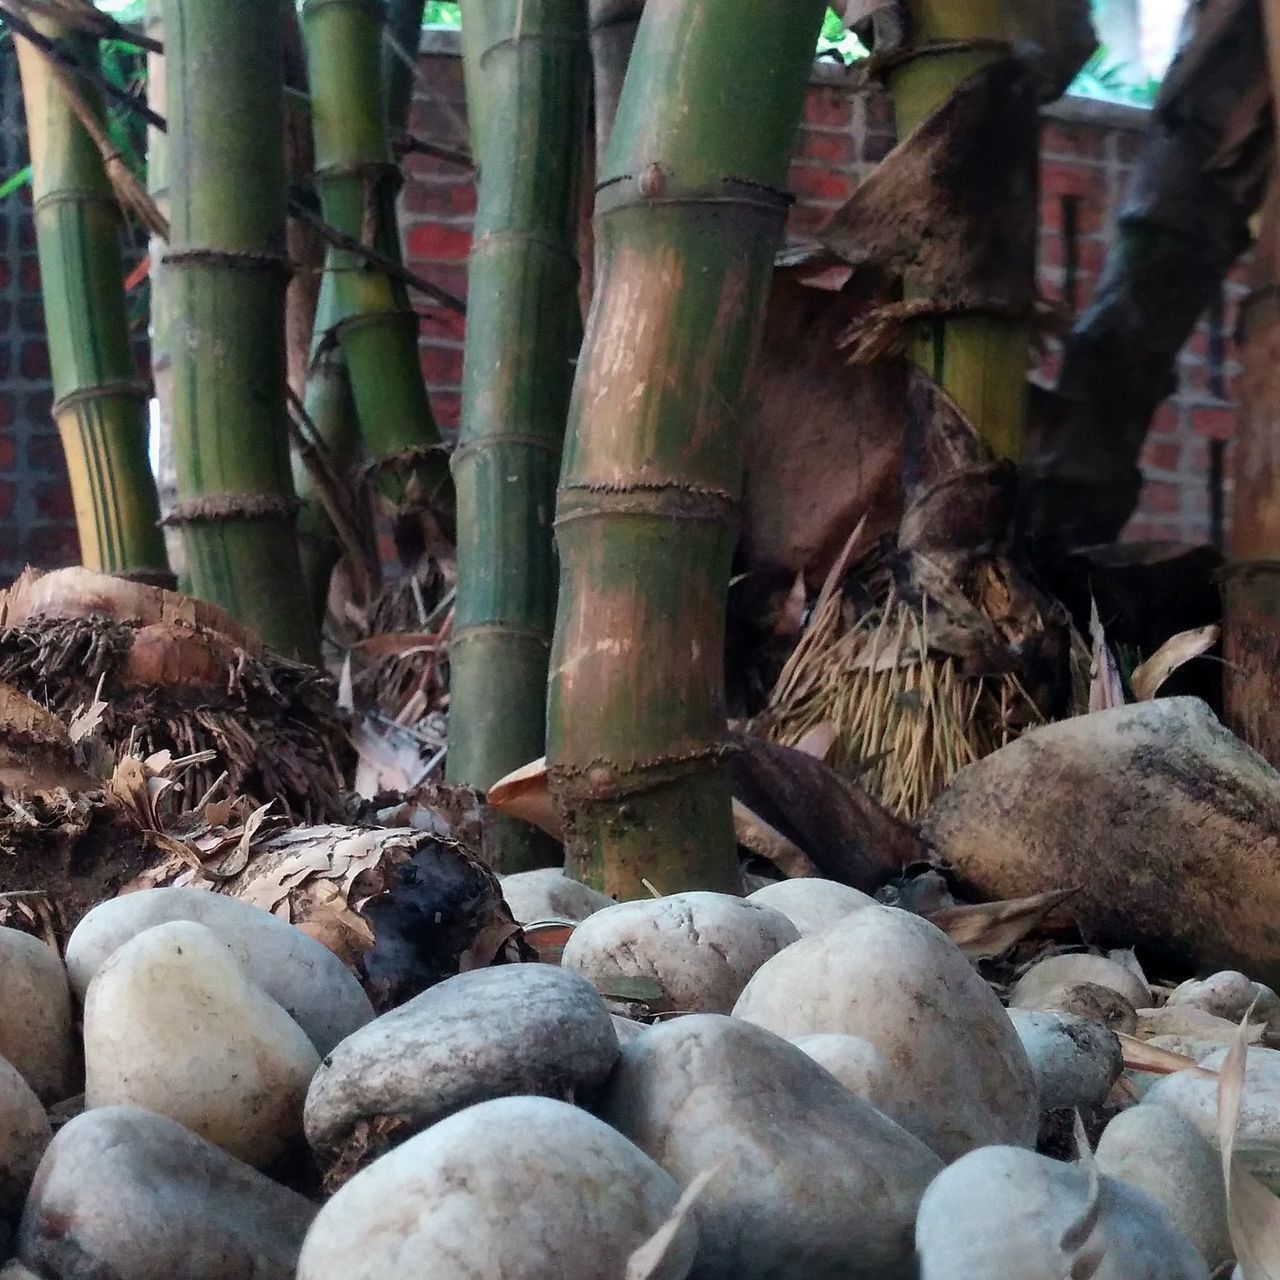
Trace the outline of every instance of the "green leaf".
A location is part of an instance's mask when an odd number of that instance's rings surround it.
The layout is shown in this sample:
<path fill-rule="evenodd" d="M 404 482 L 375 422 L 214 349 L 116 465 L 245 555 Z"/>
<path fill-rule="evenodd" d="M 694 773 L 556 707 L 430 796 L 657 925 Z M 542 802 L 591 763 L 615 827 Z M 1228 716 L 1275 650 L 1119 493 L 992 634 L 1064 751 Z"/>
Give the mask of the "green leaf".
<path fill-rule="evenodd" d="M 4 199 L 28 183 L 31 178 L 31 166 L 29 164 L 0 183 L 0 199 Z"/>

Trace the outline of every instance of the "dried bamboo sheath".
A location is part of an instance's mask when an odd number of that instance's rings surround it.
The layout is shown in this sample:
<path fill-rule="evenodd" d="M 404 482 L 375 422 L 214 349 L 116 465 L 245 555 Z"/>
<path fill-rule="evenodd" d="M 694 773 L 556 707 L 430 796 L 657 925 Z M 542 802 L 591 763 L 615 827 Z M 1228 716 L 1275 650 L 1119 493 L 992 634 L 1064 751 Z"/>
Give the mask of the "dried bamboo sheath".
<path fill-rule="evenodd" d="M 470 96 L 483 95 L 482 128 L 471 131 L 480 173 L 479 204 L 469 271 L 469 300 L 460 445 L 453 462 L 458 504 L 458 596 L 451 657 L 450 778 L 483 789 L 544 752 L 547 669 L 555 609 L 556 573 L 550 529 L 574 364 L 581 336 L 577 297 L 576 228 L 580 161 L 585 140 L 588 64 L 585 0 L 494 0 L 469 12 L 465 57 Z M 505 819 L 494 831 L 490 860 L 510 872 L 559 859 L 555 846 L 527 824 Z"/>
<path fill-rule="evenodd" d="M 15 36 L 26 112 L 32 170 L 36 237 L 55 399 L 54 412 L 68 465 L 83 562 L 91 568 L 164 582 L 168 573 L 156 488 L 148 462 L 146 436 L 148 387 L 139 379 L 130 348 L 119 243 L 120 213 L 100 153 L 78 118 L 47 57 L 24 39 Z M 67 32 L 34 12 L 28 18 L 40 31 L 66 47 L 83 66 L 96 66 L 96 41 L 90 36 Z M 100 118 L 100 100 L 91 85 L 73 81 L 84 104 Z"/>

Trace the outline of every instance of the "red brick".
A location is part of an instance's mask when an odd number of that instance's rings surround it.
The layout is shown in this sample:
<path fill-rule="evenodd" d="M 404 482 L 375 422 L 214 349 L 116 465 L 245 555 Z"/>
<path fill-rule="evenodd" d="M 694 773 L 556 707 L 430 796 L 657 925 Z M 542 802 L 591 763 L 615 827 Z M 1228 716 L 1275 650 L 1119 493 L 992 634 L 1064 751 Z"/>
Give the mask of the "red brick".
<path fill-rule="evenodd" d="M 40 278 L 38 260 L 33 256 L 22 258 L 20 267 L 19 284 L 22 293 L 33 294 L 38 292 L 40 288 Z"/>
<path fill-rule="evenodd" d="M 792 166 L 789 176 L 789 186 L 798 199 L 805 202 L 826 202 L 834 204 L 841 204 L 848 200 L 853 191 L 853 183 L 847 175 L 817 167 L 797 164 Z"/>
<path fill-rule="evenodd" d="M 1142 451 L 1141 462 L 1143 467 L 1165 472 L 1177 471 L 1183 448 L 1179 443 L 1170 441 L 1149 441 Z"/>
<path fill-rule="evenodd" d="M 1102 228 L 1105 203 L 1101 200 L 1088 196 L 1080 196 L 1076 209 L 1076 235 L 1083 237 L 1096 235 Z M 1047 232 L 1061 232 L 1064 228 L 1063 200 L 1062 193 L 1042 194 L 1040 205 L 1041 229 Z M 1076 194 L 1068 191 L 1067 195 Z"/>
<path fill-rule="evenodd" d="M 15 409 L 12 396 L 4 393 L 0 398 L 0 428 L 6 428 L 13 424 L 15 414 Z"/>
<path fill-rule="evenodd" d="M 406 239 L 407 253 L 410 258 L 428 262 L 444 262 L 448 263 L 465 262 L 469 253 L 472 239 L 470 229 L 429 222 L 422 222 L 411 228 Z"/>
<path fill-rule="evenodd" d="M 1177 486 L 1170 483 L 1149 480 L 1143 487 L 1139 506 L 1145 512 L 1175 515 L 1180 509 L 1180 492 Z"/>
<path fill-rule="evenodd" d="M 1101 161 L 1104 157 L 1105 132 L 1095 127 L 1045 121 L 1041 131 L 1041 149 L 1043 153 L 1059 156 L 1063 155 L 1095 162 Z"/>
<path fill-rule="evenodd" d="M 431 396 L 431 407 L 436 420 L 442 431 L 451 432 L 456 431 L 460 421 L 461 404 L 459 395 L 448 392 L 433 392 Z"/>
<path fill-rule="evenodd" d="M 868 89 L 862 96 L 865 123 L 868 130 L 878 130 L 891 134 L 896 134 L 896 116 L 892 97 L 887 91 L 874 87 Z"/>
<path fill-rule="evenodd" d="M 45 473 L 62 471 L 65 467 L 65 463 L 61 443 L 57 436 L 49 435 L 38 435 L 30 439 L 27 446 L 28 465 L 35 471 Z"/>
<path fill-rule="evenodd" d="M 429 387 L 455 387 L 461 384 L 463 353 L 461 349 L 429 345 L 423 347 L 420 352 L 421 365 L 424 377 Z"/>
<path fill-rule="evenodd" d="M 19 366 L 23 376 L 32 380 L 48 378 L 50 373 L 49 355 L 46 343 L 42 341 L 29 341 L 24 344 L 21 351 Z"/>
<path fill-rule="evenodd" d="M 797 202 L 792 208 L 788 218 L 787 229 L 791 234 L 802 237 L 812 236 L 831 218 L 832 209 Z"/>
<path fill-rule="evenodd" d="M 451 310 L 419 304 L 420 332 L 421 338 L 428 342 L 441 339 L 451 342 L 462 342 L 465 336 L 465 316 Z"/>
<path fill-rule="evenodd" d="M 51 520 L 63 520 L 74 519 L 74 506 L 69 486 L 64 483 L 54 483 L 41 486 L 36 492 L 37 509 L 41 517 Z"/>
<path fill-rule="evenodd" d="M 13 513 L 15 493 L 15 487 L 11 482 L 3 481 L 0 485 L 0 519 L 9 519 Z"/>
<path fill-rule="evenodd" d="M 1226 441 L 1234 437 L 1236 430 L 1237 412 L 1234 407 L 1225 408 L 1207 407 L 1192 407 L 1190 414 L 1192 428 L 1195 433 L 1206 438 Z"/>
<path fill-rule="evenodd" d="M 29 532 L 26 542 L 26 558 L 37 567 L 50 568 L 76 563 L 80 557 L 78 538 L 74 525 L 49 525 L 36 528 Z"/>
<path fill-rule="evenodd" d="M 1151 428 L 1152 432 L 1158 434 L 1174 434 L 1178 432 L 1182 424 L 1181 407 L 1174 402 L 1166 401 L 1159 406 L 1153 416 Z"/>
<path fill-rule="evenodd" d="M 477 195 L 474 183 L 465 177 L 452 182 L 412 183 L 407 185 L 404 195 L 404 206 L 410 213 L 434 215 L 439 217 L 460 218 L 471 217 L 475 214 Z"/>
<path fill-rule="evenodd" d="M 0 440 L 0 470 L 7 471 L 13 469 L 17 454 L 15 441 L 9 436 L 2 436 Z"/>
<path fill-rule="evenodd" d="M 815 161 L 837 166 L 851 165 L 857 158 L 857 148 L 852 134 L 839 132 L 821 132 L 805 129 L 800 132 L 795 157 L 799 159 Z"/>
<path fill-rule="evenodd" d="M 832 129 L 844 129 L 850 127 L 852 120 L 852 108 L 849 98 L 840 90 L 824 86 L 811 86 L 807 93 L 804 106 L 804 121 L 811 126 Z"/>

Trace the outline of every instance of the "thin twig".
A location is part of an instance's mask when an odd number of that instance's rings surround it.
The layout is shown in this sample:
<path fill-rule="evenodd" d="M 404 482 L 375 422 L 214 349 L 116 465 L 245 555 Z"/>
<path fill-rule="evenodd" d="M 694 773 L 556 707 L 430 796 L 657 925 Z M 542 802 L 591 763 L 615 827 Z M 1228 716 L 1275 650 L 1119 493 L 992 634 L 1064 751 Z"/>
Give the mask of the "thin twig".
<path fill-rule="evenodd" d="M 76 58 L 59 47 L 55 41 L 44 35 L 6 6 L 0 4 L 0 18 L 16 32 L 45 54 L 52 62 L 67 71 L 75 73 L 94 85 L 107 96 L 140 116 L 155 128 L 165 132 L 167 126 L 165 120 L 134 95 L 117 87 L 98 72 L 81 64 Z"/>
<path fill-rule="evenodd" d="M 48 16 L 63 25 L 85 31 L 102 39 L 111 39 L 154 53 L 163 54 L 163 43 L 97 9 L 91 3 L 70 4 L 57 0 L 22 0 L 24 8 Z"/>
<path fill-rule="evenodd" d="M 297 199 L 291 198 L 289 202 L 290 214 L 311 227 L 330 244 L 359 256 L 378 270 L 433 299 L 440 305 L 459 314 L 466 314 L 466 304 L 458 297 L 424 279 L 399 263 L 349 235 L 338 230 L 318 216 Z"/>
<path fill-rule="evenodd" d="M 467 169 L 474 169 L 474 161 L 469 152 L 424 140 L 406 131 L 401 131 L 391 137 L 392 152 L 398 156 L 415 153 L 434 157 Z"/>

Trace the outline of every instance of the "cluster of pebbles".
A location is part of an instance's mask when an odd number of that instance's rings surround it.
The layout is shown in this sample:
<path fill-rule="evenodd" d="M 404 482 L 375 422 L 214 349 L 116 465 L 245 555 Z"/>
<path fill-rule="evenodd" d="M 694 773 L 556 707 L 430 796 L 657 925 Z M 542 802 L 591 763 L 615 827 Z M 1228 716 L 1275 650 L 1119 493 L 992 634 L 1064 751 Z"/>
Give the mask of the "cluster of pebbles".
<path fill-rule="evenodd" d="M 231 898 L 191 889 L 151 889 L 98 905 L 76 928 L 62 960 L 39 938 L 0 929 L 0 1210 L 9 1258 L 3 1279 L 386 1280 L 848 1280 L 920 1277 L 924 1280 L 1207 1280 L 1234 1261 L 1217 1137 L 1216 1075 L 1242 1017 L 1252 1018 L 1238 1150 L 1243 1165 L 1280 1191 L 1280 1053 L 1266 1045 L 1280 1018 L 1276 994 L 1236 972 L 1156 993 L 1126 957 L 1061 953 L 1036 962 L 1002 1000 L 946 935 L 925 919 L 829 881 L 787 881 L 741 899 L 699 892 L 617 905 L 551 870 L 509 877 L 503 887 L 517 919 L 574 921 L 560 964 L 514 964 L 464 972 L 378 1017 L 355 977 L 325 947 L 278 918 Z M 1066 1115 L 1093 1129 L 1096 1153 L 1055 1148 Z M 1164 1054 L 1162 1071 L 1126 1069 L 1122 1035 Z M 661 992 L 662 1014 L 646 1022 L 619 1015 L 635 990 Z"/>

